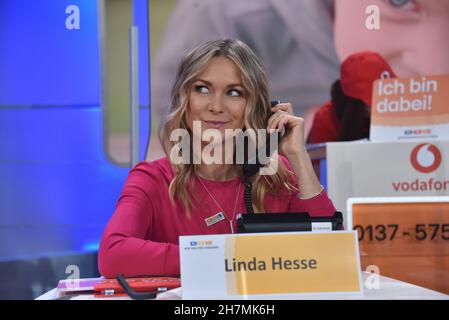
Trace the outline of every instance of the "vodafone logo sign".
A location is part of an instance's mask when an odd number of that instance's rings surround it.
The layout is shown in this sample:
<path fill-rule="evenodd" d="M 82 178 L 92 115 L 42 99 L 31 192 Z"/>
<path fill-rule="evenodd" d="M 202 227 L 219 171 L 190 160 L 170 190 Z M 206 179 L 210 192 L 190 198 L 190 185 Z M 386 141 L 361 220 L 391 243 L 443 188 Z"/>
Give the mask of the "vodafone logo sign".
<path fill-rule="evenodd" d="M 436 146 L 429 143 L 418 144 L 411 152 L 410 158 L 411 163 L 416 172 L 404 173 L 404 178 L 392 182 L 393 192 L 398 193 L 416 194 L 420 195 L 427 194 L 439 195 L 443 192 L 449 191 L 449 180 L 442 179 L 445 175 L 436 174 L 436 176 L 430 175 L 425 178 L 421 177 L 417 177 L 417 172 L 424 174 L 434 173 L 442 164 L 442 151 Z"/>
<path fill-rule="evenodd" d="M 442 158 L 441 151 L 434 144 L 425 143 L 417 146 L 412 150 L 411 157 L 411 163 L 415 170 L 421 173 L 429 173 L 433 172 L 437 170 L 441 164 Z"/>

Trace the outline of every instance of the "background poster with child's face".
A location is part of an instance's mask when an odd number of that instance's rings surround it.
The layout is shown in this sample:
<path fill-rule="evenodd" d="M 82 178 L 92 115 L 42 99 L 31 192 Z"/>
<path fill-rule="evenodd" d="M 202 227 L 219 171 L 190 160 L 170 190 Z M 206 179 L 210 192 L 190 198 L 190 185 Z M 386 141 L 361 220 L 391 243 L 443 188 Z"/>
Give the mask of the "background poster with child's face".
<path fill-rule="evenodd" d="M 369 50 L 378 52 L 389 62 L 396 74 L 400 77 L 410 77 L 449 74 L 449 43 L 446 39 L 449 28 L 449 0 L 335 0 L 335 47 L 341 61 L 352 53 L 359 51 Z M 372 29 L 368 28 L 373 23 L 368 17 L 374 12 L 378 12 L 379 18 L 377 27 Z"/>

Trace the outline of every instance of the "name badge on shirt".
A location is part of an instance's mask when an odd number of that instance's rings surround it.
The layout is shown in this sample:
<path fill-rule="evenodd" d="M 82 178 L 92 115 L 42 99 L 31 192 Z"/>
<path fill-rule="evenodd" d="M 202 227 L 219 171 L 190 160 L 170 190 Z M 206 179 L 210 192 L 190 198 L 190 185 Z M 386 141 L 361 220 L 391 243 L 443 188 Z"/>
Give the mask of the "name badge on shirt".
<path fill-rule="evenodd" d="M 224 214 L 221 212 L 218 213 L 205 219 L 206 225 L 209 227 L 225 219 Z"/>

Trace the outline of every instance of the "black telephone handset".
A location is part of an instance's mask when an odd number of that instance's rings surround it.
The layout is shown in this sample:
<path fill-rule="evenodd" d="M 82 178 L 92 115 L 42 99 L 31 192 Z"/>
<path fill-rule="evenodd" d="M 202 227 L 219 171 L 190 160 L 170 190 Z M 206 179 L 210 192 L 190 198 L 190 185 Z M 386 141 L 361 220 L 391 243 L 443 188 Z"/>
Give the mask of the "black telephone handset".
<path fill-rule="evenodd" d="M 245 182 L 244 199 L 245 205 L 247 210 L 247 214 L 239 214 L 237 221 L 237 227 L 238 233 L 282 232 L 309 231 L 314 231 L 317 224 L 321 229 L 324 225 L 328 231 L 343 230 L 343 217 L 341 212 L 336 211 L 332 217 L 312 217 L 306 212 L 292 212 L 270 213 L 262 213 L 254 214 L 254 212 L 251 198 L 252 186 L 250 179 L 264 164 L 260 163 L 258 156 L 262 150 L 267 158 L 272 156 L 277 146 L 270 146 L 271 135 L 278 134 L 278 145 L 281 138 L 281 134 L 277 132 L 267 135 L 267 140 L 264 146 L 257 150 L 256 155 L 256 159 L 252 158 L 248 160 L 247 150 L 245 147 L 245 160 L 242 169 L 243 177 Z M 271 101 L 271 108 L 282 102 L 280 101 Z"/>
<path fill-rule="evenodd" d="M 250 177 L 256 174 L 260 168 L 266 164 L 261 163 L 259 155 L 263 154 L 262 155 L 269 158 L 273 155 L 277 148 L 277 147 L 270 144 L 272 134 L 273 135 L 279 135 L 277 140 L 279 144 L 281 138 L 281 134 L 276 132 L 277 133 L 272 133 L 268 135 L 265 144 L 261 147 L 257 149 L 256 154 L 252 158 L 248 158 L 248 148 L 245 142 L 245 160 L 242 167 L 242 171 L 245 181 L 248 181 Z M 278 99 L 275 101 L 271 101 L 271 108 L 281 103 Z M 265 120 L 267 124 L 269 119 L 269 118 Z M 273 114 L 271 112 L 270 116 Z"/>
<path fill-rule="evenodd" d="M 278 145 L 281 137 L 280 133 L 276 132 L 268 135 L 265 143 L 262 147 L 258 148 L 255 154 L 252 158 L 248 158 L 248 149 L 245 141 L 245 160 L 242 166 L 242 173 L 245 183 L 244 199 L 248 214 L 249 213 L 254 213 L 251 198 L 252 183 L 250 182 L 250 178 L 258 172 L 260 168 L 266 164 L 261 163 L 259 156 L 262 152 L 264 157 L 271 158 L 278 146 L 271 145 L 271 135 L 275 134 L 278 135 Z M 271 101 L 271 108 L 281 103 L 278 99 L 275 101 Z M 267 124 L 269 119 L 267 119 L 266 122 Z M 273 114 L 271 112 L 270 116 Z"/>

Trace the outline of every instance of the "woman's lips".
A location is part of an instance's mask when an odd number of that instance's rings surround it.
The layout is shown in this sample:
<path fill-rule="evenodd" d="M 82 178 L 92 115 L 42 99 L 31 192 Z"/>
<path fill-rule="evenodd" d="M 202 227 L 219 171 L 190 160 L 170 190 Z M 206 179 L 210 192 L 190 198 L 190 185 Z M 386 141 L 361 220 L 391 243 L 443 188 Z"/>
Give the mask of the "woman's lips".
<path fill-rule="evenodd" d="M 226 124 L 230 122 L 229 121 L 223 122 L 225 121 L 204 121 L 204 122 L 208 127 L 217 129 L 222 127 L 226 125 Z"/>

